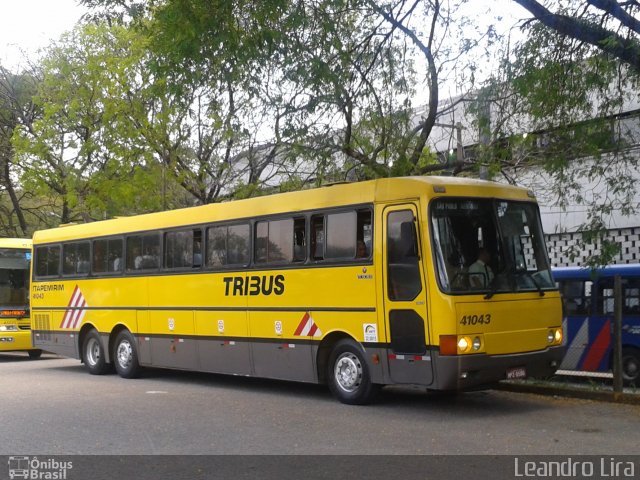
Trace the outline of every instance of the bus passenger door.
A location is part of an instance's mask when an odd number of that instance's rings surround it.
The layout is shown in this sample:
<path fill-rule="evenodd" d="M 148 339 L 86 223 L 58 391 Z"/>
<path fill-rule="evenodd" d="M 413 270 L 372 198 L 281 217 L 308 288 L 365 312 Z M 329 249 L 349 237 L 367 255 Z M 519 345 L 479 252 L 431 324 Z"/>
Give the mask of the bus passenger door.
<path fill-rule="evenodd" d="M 389 370 L 392 381 L 400 383 L 413 383 L 423 385 L 431 385 L 433 376 L 430 352 L 427 348 L 428 343 L 427 293 L 420 248 L 417 209 L 413 203 L 386 207 L 383 213 L 384 219 L 384 275 L 383 286 L 384 290 L 386 333 L 390 343 L 387 353 Z"/>

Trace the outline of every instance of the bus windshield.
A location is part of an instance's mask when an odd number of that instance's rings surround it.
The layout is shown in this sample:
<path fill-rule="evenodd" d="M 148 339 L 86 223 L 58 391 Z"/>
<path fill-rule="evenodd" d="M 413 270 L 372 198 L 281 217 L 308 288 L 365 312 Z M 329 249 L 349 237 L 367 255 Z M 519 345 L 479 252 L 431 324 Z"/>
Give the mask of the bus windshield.
<path fill-rule="evenodd" d="M 29 271 L 31 256 L 31 251 L 24 249 L 20 249 L 0 248 L 0 307 L 20 307 L 24 308 L 28 306 L 29 278 Z"/>
<path fill-rule="evenodd" d="M 489 199 L 466 198 L 462 199 L 436 199 L 431 206 L 431 219 L 438 278 L 441 289 L 449 293 L 487 292 L 487 297 L 495 293 L 538 291 L 542 296 L 545 289 L 555 289 L 552 278 L 539 216 L 536 206 L 531 203 Z"/>

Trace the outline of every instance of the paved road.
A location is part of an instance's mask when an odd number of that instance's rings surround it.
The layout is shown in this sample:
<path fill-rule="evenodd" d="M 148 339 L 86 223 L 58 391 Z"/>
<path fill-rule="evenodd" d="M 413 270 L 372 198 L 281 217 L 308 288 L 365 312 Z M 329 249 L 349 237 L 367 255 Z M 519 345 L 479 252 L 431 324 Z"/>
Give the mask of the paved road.
<path fill-rule="evenodd" d="M 21 354 L 0 354 L 0 455 L 39 454 L 317 454 L 508 454 L 519 455 L 640 454 L 640 407 L 497 391 L 465 393 L 454 397 L 430 394 L 415 389 L 386 388 L 375 405 L 363 407 L 341 405 L 321 386 L 165 370 L 148 370 L 142 379 L 124 380 L 115 375 L 93 376 L 86 373 L 78 361 L 47 355 L 35 362 Z"/>

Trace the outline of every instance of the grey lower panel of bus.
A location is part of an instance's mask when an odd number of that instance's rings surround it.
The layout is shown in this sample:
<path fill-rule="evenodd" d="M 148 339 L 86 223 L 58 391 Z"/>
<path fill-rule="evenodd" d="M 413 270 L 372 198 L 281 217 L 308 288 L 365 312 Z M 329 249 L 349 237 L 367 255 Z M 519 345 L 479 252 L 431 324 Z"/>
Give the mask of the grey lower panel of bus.
<path fill-rule="evenodd" d="M 74 332 L 66 333 L 43 331 L 32 331 L 32 340 L 35 347 L 53 353 L 61 355 L 66 357 L 80 359 L 77 345 L 77 334 Z"/>
<path fill-rule="evenodd" d="M 319 344 L 315 342 L 284 343 L 265 340 L 228 340 L 210 337 L 182 337 L 138 335 L 138 356 L 141 365 L 159 367 L 317 383 L 319 379 L 317 363 Z M 563 358 L 564 347 L 555 347 L 537 352 L 492 356 L 480 355 L 458 356 L 439 356 L 437 350 L 429 351 L 423 355 L 396 355 L 389 349 L 382 347 L 366 347 L 364 356 L 367 362 L 373 383 L 386 384 L 413 384 L 436 390 L 462 390 L 485 386 L 507 378 L 507 371 L 512 368 L 524 368 L 529 377 L 542 377 L 552 375 Z M 79 358 L 76 334 L 34 331 L 34 345 L 44 350 L 73 358 Z M 101 338 L 106 352 L 108 349 L 109 335 L 103 332 Z"/>
<path fill-rule="evenodd" d="M 140 350 L 149 350 L 151 356 L 140 361 L 142 365 L 228 374 L 252 376 L 307 382 L 316 382 L 317 378 L 312 361 L 318 346 L 301 344 L 288 344 L 269 342 L 256 342 L 220 340 L 216 338 L 189 338 L 139 337 Z"/>
<path fill-rule="evenodd" d="M 315 343 L 288 343 L 284 342 L 229 340 L 208 337 L 204 338 L 172 336 L 155 336 L 137 335 L 138 357 L 141 366 L 147 366 L 269 378 L 316 383 L 318 378 L 315 360 L 319 346 Z M 72 358 L 80 359 L 77 333 L 34 332 L 35 345 L 44 350 Z M 102 332 L 100 336 L 108 363 L 112 361 L 109 349 L 109 335 Z"/>
<path fill-rule="evenodd" d="M 316 383 L 320 382 L 317 363 L 319 342 L 301 342 L 293 343 L 262 340 L 247 341 L 242 339 L 230 340 L 208 337 L 203 338 L 193 337 L 137 335 L 138 357 L 141 366 L 148 366 L 267 378 Z M 34 333 L 35 345 L 44 350 L 72 358 L 80 359 L 80 348 L 77 335 L 62 332 L 38 331 Z M 383 384 L 393 383 L 387 363 L 383 361 L 373 362 L 373 358 L 386 359 L 388 351 L 384 348 L 365 348 L 365 355 L 373 382 Z M 425 375 L 426 362 L 416 365 L 412 362 L 404 362 L 404 367 L 392 368 L 393 378 L 400 383 L 415 383 L 424 384 L 426 378 L 431 378 L 429 365 L 429 374 Z M 100 336 L 107 362 L 111 361 L 109 349 L 109 334 L 102 332 Z"/>

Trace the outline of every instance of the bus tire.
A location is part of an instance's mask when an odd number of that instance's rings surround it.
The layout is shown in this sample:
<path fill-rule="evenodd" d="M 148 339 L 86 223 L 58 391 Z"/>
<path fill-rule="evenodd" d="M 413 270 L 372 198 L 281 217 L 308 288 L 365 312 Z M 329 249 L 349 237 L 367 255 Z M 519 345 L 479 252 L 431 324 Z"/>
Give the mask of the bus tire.
<path fill-rule="evenodd" d="M 635 348 L 627 347 L 622 349 L 622 371 L 623 379 L 626 384 L 633 384 L 639 387 L 640 383 L 640 350 Z"/>
<path fill-rule="evenodd" d="M 109 367 L 106 361 L 106 357 L 99 333 L 95 329 L 91 329 L 84 338 L 82 352 L 84 365 L 89 373 L 95 375 L 102 375 L 107 373 Z"/>
<path fill-rule="evenodd" d="M 115 368 L 118 374 L 124 378 L 136 378 L 140 373 L 141 368 L 139 364 L 135 337 L 127 330 L 122 330 L 116 337 L 113 355 Z"/>
<path fill-rule="evenodd" d="M 29 350 L 28 353 L 30 359 L 38 359 L 40 358 L 42 354 L 42 350 L 38 349 L 34 349 L 36 350 Z"/>
<path fill-rule="evenodd" d="M 371 402 L 379 391 L 380 385 L 372 384 L 368 366 L 359 344 L 349 339 L 343 339 L 336 343 L 329 358 L 327 376 L 329 388 L 334 396 L 342 403 L 354 405 L 363 405 Z"/>

